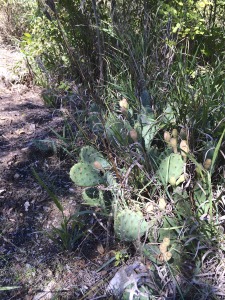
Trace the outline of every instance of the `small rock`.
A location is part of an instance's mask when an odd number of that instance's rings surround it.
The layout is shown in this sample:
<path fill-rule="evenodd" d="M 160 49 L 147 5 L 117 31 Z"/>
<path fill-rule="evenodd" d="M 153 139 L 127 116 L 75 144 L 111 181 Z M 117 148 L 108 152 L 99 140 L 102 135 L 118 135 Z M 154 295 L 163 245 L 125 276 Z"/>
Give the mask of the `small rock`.
<path fill-rule="evenodd" d="M 30 205 L 29 201 L 26 201 L 24 204 L 25 211 L 28 211 Z"/>
<path fill-rule="evenodd" d="M 17 172 L 14 176 L 14 179 L 18 179 L 20 176 Z"/>
<path fill-rule="evenodd" d="M 7 191 L 5 189 L 0 189 L 0 195 L 2 195 Z"/>

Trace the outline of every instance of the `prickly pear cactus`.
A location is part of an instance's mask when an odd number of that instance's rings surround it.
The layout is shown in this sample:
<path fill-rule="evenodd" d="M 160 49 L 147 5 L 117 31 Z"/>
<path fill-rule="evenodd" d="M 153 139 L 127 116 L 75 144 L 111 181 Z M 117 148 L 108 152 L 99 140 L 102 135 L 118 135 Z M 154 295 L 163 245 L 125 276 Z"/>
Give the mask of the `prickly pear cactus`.
<path fill-rule="evenodd" d="M 184 166 L 184 163 L 180 154 L 172 154 L 162 160 L 159 167 L 158 172 L 157 172 L 160 179 L 164 184 L 171 183 L 169 184 L 174 185 L 176 184 L 176 180 L 182 175 Z"/>
<path fill-rule="evenodd" d="M 209 189 L 206 183 L 200 182 L 198 182 L 194 187 L 194 191 L 193 195 L 195 203 L 197 210 L 196 210 L 198 217 L 200 217 L 204 214 L 208 214 L 209 208 L 209 203 L 207 200 L 209 196 Z"/>
<path fill-rule="evenodd" d="M 144 139 L 145 143 L 145 147 L 147 151 L 148 152 L 151 147 L 151 142 L 152 144 L 153 139 L 156 134 L 158 130 L 157 126 L 153 123 L 148 125 L 143 126 L 142 132 L 142 136 Z"/>
<path fill-rule="evenodd" d="M 124 209 L 126 210 L 121 211 L 115 216 L 114 227 L 115 232 L 118 238 L 124 241 L 134 241 L 143 236 L 147 230 L 148 224 L 144 219 L 144 218 L 141 212 L 135 212 L 128 209 Z"/>
<path fill-rule="evenodd" d="M 145 109 L 143 108 L 141 113 L 138 117 L 140 123 L 142 127 L 142 133 L 141 131 L 142 136 L 143 140 L 144 138 L 145 147 L 147 151 L 148 152 L 150 148 L 154 137 L 159 129 L 159 125 L 156 123 L 155 118 L 153 113 L 146 113 Z"/>
<path fill-rule="evenodd" d="M 90 106 L 87 121 L 87 123 L 91 131 L 97 134 L 105 132 L 104 131 L 103 125 L 101 119 L 101 114 L 105 112 L 103 112 L 101 111 L 101 107 L 95 103 L 92 103 Z"/>
<path fill-rule="evenodd" d="M 97 207 L 101 208 L 102 211 L 107 214 L 107 213 L 111 212 L 112 205 L 113 201 L 113 199 L 112 195 L 110 191 L 104 191 L 100 190 L 96 187 L 90 187 L 92 188 L 87 188 L 83 190 L 82 194 L 83 202 L 84 204 L 93 207 Z"/>
<path fill-rule="evenodd" d="M 103 155 L 94 148 L 90 146 L 86 146 L 81 149 L 80 156 L 81 161 L 90 164 L 92 164 L 97 161 L 98 162 L 101 164 L 102 168 L 106 168 L 110 167 L 110 165 L 106 159 L 104 159 Z"/>
<path fill-rule="evenodd" d="M 95 207 L 100 207 L 104 209 L 105 209 L 105 204 L 103 199 L 103 195 L 102 191 L 95 187 L 91 187 L 91 188 L 84 189 L 82 193 L 82 196 L 84 204 Z"/>
<path fill-rule="evenodd" d="M 97 151 L 97 150 L 90 146 L 86 146 L 81 149 L 80 156 L 81 161 L 76 164 L 71 168 L 70 173 L 70 177 L 75 184 L 79 186 L 86 187 L 95 186 L 99 184 L 103 184 L 107 181 L 106 177 L 106 173 L 104 171 L 105 168 L 109 168 L 111 166 L 110 165 L 107 160 L 105 160 L 102 154 Z"/>
<path fill-rule="evenodd" d="M 105 125 L 106 132 L 109 142 L 114 146 L 125 146 L 133 142 L 131 138 L 130 137 L 129 133 L 132 129 L 132 128 L 128 121 L 126 120 L 119 119 L 119 118 L 113 115 L 110 115 Z"/>
<path fill-rule="evenodd" d="M 103 175 L 90 164 L 82 162 L 79 162 L 72 167 L 70 171 L 70 177 L 73 182 L 77 185 L 83 187 L 95 186 L 106 182 L 105 176 Z"/>

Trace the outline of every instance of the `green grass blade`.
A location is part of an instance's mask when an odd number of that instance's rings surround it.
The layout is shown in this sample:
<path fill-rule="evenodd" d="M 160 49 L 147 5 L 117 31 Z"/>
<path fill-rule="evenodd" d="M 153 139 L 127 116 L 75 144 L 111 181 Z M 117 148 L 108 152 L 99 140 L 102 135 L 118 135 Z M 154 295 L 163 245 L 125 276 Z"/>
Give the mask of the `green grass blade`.
<path fill-rule="evenodd" d="M 212 172 L 212 171 L 216 160 L 218 155 L 221 144 L 222 144 L 223 138 L 225 134 L 225 128 L 219 140 L 219 142 L 218 142 L 213 155 L 210 174 L 211 176 Z"/>
<path fill-rule="evenodd" d="M 0 287 L 0 291 L 4 291 L 16 289 L 21 288 L 20 286 L 7 286 L 5 287 Z"/>
<path fill-rule="evenodd" d="M 58 198 L 47 186 L 43 181 L 38 174 L 34 169 L 35 168 L 32 168 L 32 172 L 34 176 L 38 182 L 47 192 L 51 198 L 54 202 L 57 207 L 62 213 L 63 215 L 63 208 Z"/>

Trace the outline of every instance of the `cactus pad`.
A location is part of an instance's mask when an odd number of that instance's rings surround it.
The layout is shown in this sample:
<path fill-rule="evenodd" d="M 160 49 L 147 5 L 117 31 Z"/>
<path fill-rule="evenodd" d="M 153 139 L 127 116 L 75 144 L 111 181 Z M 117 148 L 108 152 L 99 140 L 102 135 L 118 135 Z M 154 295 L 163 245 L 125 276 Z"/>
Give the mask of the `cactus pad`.
<path fill-rule="evenodd" d="M 161 161 L 158 172 L 159 177 L 164 184 L 165 184 L 169 183 L 171 178 L 172 178 L 175 180 L 177 180 L 181 175 L 183 173 L 184 163 L 180 154 L 172 154 L 168 156 Z"/>
<path fill-rule="evenodd" d="M 92 186 L 96 186 L 96 185 L 105 183 L 105 177 L 103 176 L 101 176 L 100 172 L 92 167 L 92 165 L 83 162 L 79 162 L 72 167 L 70 171 L 70 177 L 71 179 L 76 185 L 84 187 Z"/>
<path fill-rule="evenodd" d="M 98 190 L 96 187 L 92 187 L 90 188 L 84 189 L 82 193 L 82 197 L 84 202 L 84 204 L 89 205 L 95 207 L 95 206 L 105 208 L 105 205 L 103 199 L 102 191 Z"/>
<path fill-rule="evenodd" d="M 103 155 L 94 148 L 90 146 L 86 146 L 82 148 L 80 154 L 81 161 L 88 164 L 92 164 L 96 161 L 98 161 L 101 165 L 103 168 L 107 168 L 111 166 L 110 165 L 107 160 L 104 159 Z"/>
<path fill-rule="evenodd" d="M 82 195 L 83 200 L 84 204 L 94 207 L 100 207 L 105 213 L 109 213 L 111 210 L 113 200 L 112 195 L 110 191 L 102 191 L 95 187 L 90 187 L 92 188 L 87 188 L 83 190 Z"/>
<path fill-rule="evenodd" d="M 108 139 L 113 146 L 125 146 L 133 142 L 129 135 L 129 133 L 132 128 L 128 121 L 120 119 L 112 115 L 110 115 L 105 125 L 106 132 Z"/>
<path fill-rule="evenodd" d="M 128 209 L 127 209 L 117 213 L 119 214 L 115 217 L 114 228 L 115 232 L 118 238 L 124 241 L 134 241 L 143 236 L 147 230 L 148 224 L 144 219 L 142 213 L 140 212 L 135 212 Z"/>

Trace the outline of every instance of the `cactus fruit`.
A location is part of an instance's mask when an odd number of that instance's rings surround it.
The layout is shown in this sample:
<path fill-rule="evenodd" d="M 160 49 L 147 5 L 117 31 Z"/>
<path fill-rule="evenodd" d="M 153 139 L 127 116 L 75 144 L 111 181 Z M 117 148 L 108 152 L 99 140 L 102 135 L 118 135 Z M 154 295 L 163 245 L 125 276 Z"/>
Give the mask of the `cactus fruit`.
<path fill-rule="evenodd" d="M 162 255 L 163 253 L 163 256 L 162 257 L 164 261 L 168 261 L 172 256 L 173 255 L 169 252 L 168 251 L 168 247 L 170 244 L 170 239 L 166 237 L 165 237 L 162 242 L 159 246 L 159 249 Z"/>
<path fill-rule="evenodd" d="M 72 167 L 70 171 L 70 177 L 73 182 L 77 185 L 83 187 L 95 186 L 106 182 L 106 180 L 104 176 L 101 176 L 100 172 L 92 167 L 92 165 L 83 162 L 79 162 Z"/>
<path fill-rule="evenodd" d="M 186 179 L 184 174 L 182 174 L 177 180 L 175 185 L 177 186 L 181 183 L 183 183 Z"/>
<path fill-rule="evenodd" d="M 102 171 L 104 174 L 105 171 L 102 166 L 100 162 L 99 161 L 95 161 L 93 164 L 93 167 L 98 170 Z"/>
<path fill-rule="evenodd" d="M 120 108 L 123 108 L 127 111 L 129 107 L 129 105 L 126 98 L 123 98 L 120 102 L 119 100 L 119 104 Z"/>
<path fill-rule="evenodd" d="M 173 176 L 172 175 L 169 179 L 169 182 L 171 186 L 175 186 L 176 184 L 176 178 Z"/>
<path fill-rule="evenodd" d="M 164 134 L 164 140 L 167 144 L 168 143 L 170 142 L 171 136 L 169 132 L 167 131 L 165 131 Z"/>
<path fill-rule="evenodd" d="M 173 129 L 172 132 L 173 139 L 174 138 L 176 138 L 176 140 L 178 136 L 178 132 L 177 129 Z"/>
<path fill-rule="evenodd" d="M 121 211 L 115 216 L 114 227 L 115 233 L 120 240 L 127 241 L 133 241 L 137 240 L 144 235 L 147 230 L 148 224 L 144 219 L 144 218 L 141 212 L 135 212 L 131 210 L 127 209 Z"/>
<path fill-rule="evenodd" d="M 81 161 L 85 163 L 94 165 L 97 161 L 100 164 L 103 169 L 111 167 L 110 166 L 110 165 L 106 159 L 104 159 L 103 155 L 94 148 L 90 146 L 86 146 L 81 149 L 80 156 Z"/>
<path fill-rule="evenodd" d="M 204 161 L 203 166 L 206 170 L 209 170 L 211 166 L 212 162 L 212 160 L 208 158 Z"/>
<path fill-rule="evenodd" d="M 167 251 L 167 245 L 163 243 L 162 242 L 159 246 L 159 249 L 161 253 L 166 253 Z"/>
<path fill-rule="evenodd" d="M 138 140 L 138 134 L 136 130 L 135 129 L 131 129 L 129 133 L 130 133 L 130 136 L 134 142 L 137 142 Z"/>
<path fill-rule="evenodd" d="M 164 244 L 168 247 L 170 244 L 170 239 L 168 237 L 164 237 L 163 240 L 163 244 Z"/>
<path fill-rule="evenodd" d="M 159 246 L 159 248 L 157 245 L 147 244 L 143 247 L 143 254 L 150 260 L 154 263 L 160 265 L 168 261 L 172 258 L 172 253 L 169 251 L 167 251 L 167 247 L 165 244 L 161 243 Z"/>
<path fill-rule="evenodd" d="M 164 253 L 161 254 L 163 255 L 160 255 L 159 259 L 161 259 L 166 262 L 170 260 L 172 257 L 172 253 L 168 251 Z"/>
<path fill-rule="evenodd" d="M 176 184 L 176 180 L 180 177 L 183 172 L 184 163 L 180 154 L 171 154 L 171 155 L 166 157 L 166 158 L 161 161 L 158 171 L 159 178 L 161 179 L 164 184 L 167 184 L 168 182 L 172 185 L 174 185 Z"/>
<path fill-rule="evenodd" d="M 181 153 L 181 154 L 185 161 L 186 161 L 187 155 L 188 152 L 189 154 L 189 148 L 188 144 L 186 140 L 182 140 L 180 144 L 180 149 L 182 150 Z"/>
<path fill-rule="evenodd" d="M 177 139 L 175 138 L 171 138 L 169 143 L 172 148 L 174 153 L 175 153 L 179 152 L 177 150 Z"/>
<path fill-rule="evenodd" d="M 160 210 L 163 211 L 165 210 L 167 204 L 164 198 L 160 198 L 159 201 L 158 205 Z"/>
<path fill-rule="evenodd" d="M 154 207 L 152 203 L 148 202 L 147 204 L 146 202 L 145 209 L 146 213 L 152 213 L 154 211 Z"/>

